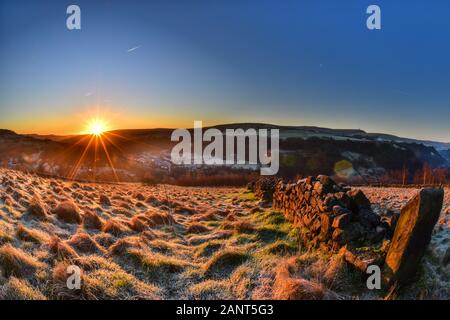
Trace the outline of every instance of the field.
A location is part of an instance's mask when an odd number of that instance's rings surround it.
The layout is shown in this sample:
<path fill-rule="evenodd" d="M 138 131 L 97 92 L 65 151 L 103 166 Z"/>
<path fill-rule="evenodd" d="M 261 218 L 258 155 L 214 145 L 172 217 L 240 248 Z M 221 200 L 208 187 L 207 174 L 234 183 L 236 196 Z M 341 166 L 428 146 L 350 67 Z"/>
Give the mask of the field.
<path fill-rule="evenodd" d="M 264 205 L 251 193 L 242 188 L 229 188 L 181 187 L 166 185 L 148 185 L 135 183 L 107 184 L 78 183 L 43 177 L 0 168 L 0 299 L 282 299 L 381 299 L 383 294 L 366 289 L 364 276 L 349 268 L 339 254 L 331 256 L 321 252 L 305 252 L 300 245 L 296 229 L 279 213 Z M 450 240 L 450 191 L 446 189 L 442 217 L 437 226 L 417 280 L 401 292 L 398 298 L 450 298 L 449 244 Z M 398 210 L 418 190 L 411 188 L 367 188 L 362 188 L 373 204 L 375 210 Z M 81 268 L 82 289 L 72 290 L 67 288 L 67 268 L 71 264 Z"/>

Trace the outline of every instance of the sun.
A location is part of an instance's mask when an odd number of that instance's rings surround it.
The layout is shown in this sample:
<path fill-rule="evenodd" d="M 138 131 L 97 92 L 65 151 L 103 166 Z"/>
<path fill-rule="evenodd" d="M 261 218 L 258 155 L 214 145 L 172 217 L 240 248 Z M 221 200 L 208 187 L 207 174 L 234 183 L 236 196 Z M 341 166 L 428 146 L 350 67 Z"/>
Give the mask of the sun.
<path fill-rule="evenodd" d="M 89 121 L 87 128 L 87 133 L 96 136 L 100 136 L 105 132 L 108 130 L 107 124 L 105 120 L 97 118 Z"/>

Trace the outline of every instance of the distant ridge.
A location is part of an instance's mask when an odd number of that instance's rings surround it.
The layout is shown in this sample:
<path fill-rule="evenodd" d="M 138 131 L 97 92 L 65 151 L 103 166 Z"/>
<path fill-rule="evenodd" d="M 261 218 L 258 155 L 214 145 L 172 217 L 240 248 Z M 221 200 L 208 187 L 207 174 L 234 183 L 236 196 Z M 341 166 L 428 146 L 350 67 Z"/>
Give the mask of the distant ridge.
<path fill-rule="evenodd" d="M 17 135 L 17 133 L 11 130 L 5 129 L 0 129 L 0 136 L 3 135 Z"/>

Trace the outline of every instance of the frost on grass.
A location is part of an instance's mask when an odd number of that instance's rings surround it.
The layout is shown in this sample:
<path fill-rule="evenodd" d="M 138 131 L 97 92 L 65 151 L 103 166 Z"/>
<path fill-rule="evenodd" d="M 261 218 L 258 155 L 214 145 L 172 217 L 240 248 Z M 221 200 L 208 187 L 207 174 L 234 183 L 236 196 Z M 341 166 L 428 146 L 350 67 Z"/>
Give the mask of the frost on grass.
<path fill-rule="evenodd" d="M 236 188 L 201 188 L 132 184 L 100 184 L 78 183 L 40 177 L 0 168 L 0 299 L 273 299 L 353 299 L 382 298 L 366 290 L 364 278 L 350 269 L 340 255 L 329 256 L 316 252 L 304 252 L 299 244 L 298 233 L 281 213 L 260 205 L 253 193 Z M 449 214 L 443 214 L 434 234 L 416 283 L 399 294 L 399 298 L 449 298 Z M 370 189 L 364 190 L 377 210 L 396 210 L 413 195 L 414 189 L 384 190 Z M 81 289 L 69 290 L 66 283 L 68 278 L 67 268 L 70 264 L 81 268 Z M 449 193 L 447 189 L 444 208 L 449 208 Z"/>

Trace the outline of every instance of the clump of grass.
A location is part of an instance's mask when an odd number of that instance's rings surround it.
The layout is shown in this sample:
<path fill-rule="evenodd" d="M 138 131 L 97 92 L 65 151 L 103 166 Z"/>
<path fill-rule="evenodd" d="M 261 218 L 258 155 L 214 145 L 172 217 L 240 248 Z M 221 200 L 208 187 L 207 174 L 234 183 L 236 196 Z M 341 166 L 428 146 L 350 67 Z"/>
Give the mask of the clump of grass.
<path fill-rule="evenodd" d="M 149 220 L 143 215 L 136 215 L 131 219 L 129 223 L 129 227 L 134 231 L 138 232 L 142 232 L 146 230 L 148 227 L 146 223 Z"/>
<path fill-rule="evenodd" d="M 127 237 L 117 240 L 114 244 L 113 243 L 109 249 L 109 254 L 114 255 L 122 256 L 127 254 L 127 251 L 132 248 L 140 248 L 142 245 L 141 238 L 134 236 L 132 237 Z"/>
<path fill-rule="evenodd" d="M 53 299 L 63 300 L 94 299 L 96 298 L 95 294 L 91 294 L 87 289 L 87 282 L 82 268 L 80 268 L 81 273 L 80 276 L 80 289 L 69 289 L 67 285 L 67 280 L 70 275 L 68 272 L 68 268 L 71 264 L 65 261 L 57 263 L 53 269 L 52 273 L 52 277 L 51 290 Z"/>
<path fill-rule="evenodd" d="M 195 257 L 206 257 L 210 256 L 220 248 L 223 246 L 223 242 L 218 240 L 212 240 L 202 244 L 195 249 L 195 254 L 194 252 Z"/>
<path fill-rule="evenodd" d="M 261 207 L 257 206 L 253 207 L 252 207 L 249 212 L 251 213 L 249 214 L 254 214 L 260 212 L 262 212 L 263 211 Z"/>
<path fill-rule="evenodd" d="M 197 235 L 191 236 L 188 240 L 189 245 L 198 245 L 211 240 L 217 240 L 230 238 L 232 236 L 233 232 L 229 230 L 222 230 L 209 234 L 201 235 Z"/>
<path fill-rule="evenodd" d="M 178 205 L 175 209 L 175 213 L 182 214 L 184 214 L 191 215 L 195 213 L 195 209 L 182 205 Z"/>
<path fill-rule="evenodd" d="M 224 281 L 214 280 L 208 280 L 201 282 L 194 285 L 189 288 L 189 293 L 193 299 L 210 300 L 224 300 L 229 298 L 231 294 L 229 289 L 229 285 Z"/>
<path fill-rule="evenodd" d="M 130 233 L 130 229 L 124 223 L 117 219 L 109 219 L 104 223 L 102 231 L 106 233 L 109 233 L 117 237 L 119 237 Z"/>
<path fill-rule="evenodd" d="M 65 201 L 61 203 L 53 210 L 53 212 L 58 218 L 59 219 L 67 223 L 73 223 L 80 224 L 82 220 L 81 215 L 77 206 L 71 201 Z"/>
<path fill-rule="evenodd" d="M 265 224 L 274 225 L 279 225 L 283 224 L 287 222 L 286 218 L 284 217 L 282 213 L 275 211 L 266 211 L 256 215 L 256 219 L 261 222 Z"/>
<path fill-rule="evenodd" d="M 199 214 L 194 215 L 192 219 L 194 221 L 200 222 L 201 221 L 218 221 L 220 218 L 220 216 L 217 210 L 208 210 L 207 212 Z"/>
<path fill-rule="evenodd" d="M 135 193 L 134 195 L 133 193 L 133 198 L 134 198 L 140 201 L 144 201 L 146 199 L 144 195 L 141 193 Z"/>
<path fill-rule="evenodd" d="M 204 268 L 206 276 L 229 274 L 237 267 L 249 259 L 250 255 L 246 252 L 236 249 L 226 249 L 226 250 L 218 252 L 207 262 Z"/>
<path fill-rule="evenodd" d="M 63 241 L 57 236 L 53 236 L 48 243 L 48 246 L 51 253 L 55 255 L 55 257 L 59 260 L 67 260 L 72 261 L 77 258 L 78 258 L 78 254 L 77 253 L 70 245 Z"/>
<path fill-rule="evenodd" d="M 271 243 L 276 241 L 276 240 L 285 238 L 287 235 L 287 233 L 279 228 L 277 225 L 263 225 L 265 226 L 258 227 L 256 231 L 259 239 L 264 242 L 269 242 Z"/>
<path fill-rule="evenodd" d="M 229 284 L 233 299 L 243 300 L 250 299 L 248 295 L 253 285 L 252 276 L 256 270 L 252 267 L 246 266 L 247 265 L 242 265 L 235 270 L 232 274 L 229 279 Z"/>
<path fill-rule="evenodd" d="M 234 224 L 230 221 L 224 221 L 220 226 L 221 229 L 226 230 L 234 230 Z"/>
<path fill-rule="evenodd" d="M 175 246 L 176 245 L 160 239 L 156 239 L 149 242 L 151 248 L 156 251 L 166 253 L 171 252 L 174 250 Z"/>
<path fill-rule="evenodd" d="M 160 289 L 153 285 L 145 283 L 137 279 L 132 275 L 124 271 L 119 265 L 112 261 L 98 256 L 92 255 L 83 257 L 77 260 L 77 263 L 83 271 L 83 281 L 82 286 L 83 294 L 95 297 L 95 299 L 113 299 L 117 300 L 130 299 L 159 299 L 160 295 Z"/>
<path fill-rule="evenodd" d="M 241 245 L 245 244 L 254 243 L 258 241 L 258 235 L 254 234 L 238 234 L 234 239 L 234 243 L 237 245 Z"/>
<path fill-rule="evenodd" d="M 122 270 L 113 271 L 103 270 L 97 270 L 86 276 L 88 290 L 95 293 L 97 299 L 112 299 L 116 300 L 131 299 L 149 299 L 154 300 L 159 298 L 160 289 L 153 285 L 144 283 L 138 280 L 133 276 Z"/>
<path fill-rule="evenodd" d="M 209 228 L 202 224 L 197 222 L 192 222 L 188 227 L 186 231 L 189 234 L 196 234 L 203 233 L 209 231 Z"/>
<path fill-rule="evenodd" d="M 238 194 L 238 199 L 245 201 L 255 201 L 257 200 L 255 194 L 253 192 L 249 191 L 245 191 L 243 192 Z"/>
<path fill-rule="evenodd" d="M 28 210 L 28 213 L 34 217 L 35 217 L 42 220 L 46 220 L 47 218 L 47 212 L 44 206 L 39 198 L 35 197 L 34 196 L 30 203 Z"/>
<path fill-rule="evenodd" d="M 0 300 L 45 300 L 47 299 L 39 290 L 32 287 L 28 282 L 28 281 L 11 276 L 5 284 L 1 287 L 0 292 Z"/>
<path fill-rule="evenodd" d="M 33 257 L 20 249 L 14 247 L 9 244 L 4 244 L 0 249 L 0 266 L 3 271 L 5 277 L 15 276 L 20 278 L 32 276 L 38 268 L 43 266 L 43 264 Z"/>
<path fill-rule="evenodd" d="M 13 236 L 5 231 L 1 230 L 0 231 L 0 245 L 14 241 L 13 240 Z"/>
<path fill-rule="evenodd" d="M 248 220 L 240 220 L 234 223 L 234 228 L 236 232 L 241 233 L 252 233 L 255 231 L 254 226 L 252 222 Z"/>
<path fill-rule="evenodd" d="M 154 206 L 160 206 L 161 204 L 161 203 L 155 196 L 151 195 L 149 196 L 145 199 L 145 202 L 148 204 L 150 204 Z"/>
<path fill-rule="evenodd" d="M 1 219 L 0 219 L 0 245 L 3 244 L 11 242 L 14 240 L 13 233 L 14 235 L 14 230 L 10 223 L 9 224 L 5 218 L 5 222 Z M 1 216 L 0 217 L 1 218 L 3 218 Z"/>
<path fill-rule="evenodd" d="M 114 244 L 115 243 L 117 239 L 112 235 L 107 233 L 100 232 L 93 236 L 93 238 L 97 243 L 103 247 L 107 248 Z"/>
<path fill-rule="evenodd" d="M 246 219 L 245 220 L 229 221 L 224 221 L 221 226 L 221 229 L 228 230 L 232 230 L 236 233 L 238 234 L 247 233 L 252 233 L 256 230 L 253 224 L 250 220 Z"/>
<path fill-rule="evenodd" d="M 221 225 L 221 222 L 219 221 L 206 221 L 206 225 L 212 227 L 217 227 Z"/>
<path fill-rule="evenodd" d="M 101 230 L 103 226 L 103 222 L 101 219 L 94 211 L 89 210 L 84 213 L 82 220 L 83 224 L 85 228 L 90 229 Z"/>
<path fill-rule="evenodd" d="M 50 238 L 47 234 L 41 231 L 34 229 L 29 229 L 22 225 L 19 225 L 17 229 L 17 234 L 18 238 L 24 241 L 33 242 L 38 244 L 48 242 Z"/>
<path fill-rule="evenodd" d="M 147 216 L 149 220 L 149 225 L 152 227 L 160 225 L 170 225 L 174 223 L 173 217 L 167 212 L 150 210 L 151 211 L 147 212 Z"/>
<path fill-rule="evenodd" d="M 268 245 L 264 248 L 264 251 L 270 254 L 281 255 L 293 254 L 297 252 L 298 250 L 298 246 L 295 242 L 291 241 L 283 240 L 278 240 L 273 243 Z"/>
<path fill-rule="evenodd" d="M 107 207 L 111 206 L 111 202 L 109 198 L 105 195 L 103 194 L 101 194 L 99 198 L 99 202 L 102 206 L 106 206 Z"/>
<path fill-rule="evenodd" d="M 127 252 L 128 256 L 132 258 L 135 262 L 139 263 L 142 268 L 150 275 L 154 276 L 161 275 L 167 273 L 177 273 L 182 272 L 187 265 L 185 261 L 170 257 L 159 254 L 151 253 L 149 251 L 138 249 L 128 249 Z"/>
<path fill-rule="evenodd" d="M 104 253 L 104 249 L 92 238 L 89 234 L 80 232 L 81 233 L 77 233 L 71 237 L 72 238 L 67 241 L 67 244 L 71 246 L 77 250 L 82 253 Z"/>
<path fill-rule="evenodd" d="M 277 278 L 274 286 L 273 299 L 278 300 L 322 300 L 325 295 L 325 290 L 322 284 L 304 279 L 284 278 Z"/>
<path fill-rule="evenodd" d="M 320 300 L 324 298 L 325 294 L 325 289 L 323 285 L 317 281 L 312 281 L 304 279 L 297 274 L 295 278 L 291 276 L 299 268 L 296 257 L 286 260 L 278 266 L 273 289 L 273 299 L 280 300 Z"/>

